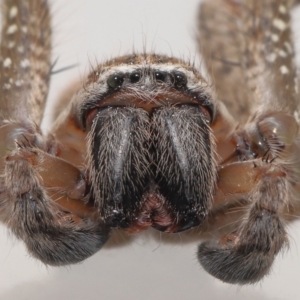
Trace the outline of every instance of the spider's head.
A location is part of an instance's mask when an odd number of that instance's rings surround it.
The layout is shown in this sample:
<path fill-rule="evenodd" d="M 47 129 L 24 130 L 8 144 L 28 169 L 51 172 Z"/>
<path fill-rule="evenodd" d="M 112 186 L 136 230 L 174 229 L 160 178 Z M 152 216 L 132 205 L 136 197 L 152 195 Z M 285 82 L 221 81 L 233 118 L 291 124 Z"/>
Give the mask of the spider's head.
<path fill-rule="evenodd" d="M 205 80 L 195 68 L 181 60 L 166 56 L 150 54 L 144 54 L 140 55 L 135 55 L 123 56 L 109 61 L 97 67 L 89 76 L 82 90 L 76 96 L 74 100 L 74 112 L 77 118 L 79 125 L 84 129 L 90 126 L 93 121 L 95 115 L 99 109 L 107 107 L 134 107 L 141 108 L 151 114 L 152 110 L 158 107 L 170 105 L 173 106 L 187 104 L 198 105 L 209 122 L 211 123 L 215 115 L 215 104 L 212 97 L 212 90 Z"/>
<path fill-rule="evenodd" d="M 121 57 L 101 65 L 90 74 L 82 90 L 75 96 L 73 110 L 79 125 L 83 130 L 88 132 L 88 144 L 87 157 L 92 196 L 99 207 L 101 215 L 113 226 L 130 227 L 133 232 L 151 225 L 163 231 L 180 231 L 196 226 L 203 221 L 211 204 L 216 177 L 216 165 L 214 161 L 214 142 L 210 129 L 215 113 L 215 106 L 210 88 L 201 75 L 191 66 L 177 59 L 164 56 L 142 54 Z"/>

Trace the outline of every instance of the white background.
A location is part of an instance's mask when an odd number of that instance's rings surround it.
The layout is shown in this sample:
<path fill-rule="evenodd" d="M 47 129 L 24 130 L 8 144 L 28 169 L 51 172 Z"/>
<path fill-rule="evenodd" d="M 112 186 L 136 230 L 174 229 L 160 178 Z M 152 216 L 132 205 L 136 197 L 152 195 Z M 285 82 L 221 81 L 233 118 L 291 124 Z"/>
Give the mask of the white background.
<path fill-rule="evenodd" d="M 64 268 L 47 268 L 29 256 L 22 243 L 11 237 L 3 226 L 0 227 L 0 300 L 51 299 L 173 299 L 242 299 L 246 300 L 261 299 L 300 299 L 300 223 L 295 223 L 288 228 L 292 248 L 279 255 L 270 275 L 255 286 L 239 287 L 225 284 L 213 278 L 202 270 L 196 259 L 196 250 L 199 243 L 197 234 L 162 235 L 153 231 L 129 238 L 121 233 L 115 234 L 111 241 L 98 253 L 81 264 Z M 129 53 L 132 49 L 141 50 L 146 43 L 148 50 L 194 59 L 196 52 L 195 38 L 196 28 L 194 23 L 199 4 L 199 0 L 127 0 L 94 1 L 90 0 L 53 0 L 52 10 L 55 17 L 53 21 L 55 38 L 54 58 L 59 58 L 57 69 L 78 63 L 78 68 L 53 76 L 50 97 L 51 101 L 57 97 L 64 86 L 74 78 L 82 77 L 89 68 L 89 62 L 100 61 L 121 54 Z"/>

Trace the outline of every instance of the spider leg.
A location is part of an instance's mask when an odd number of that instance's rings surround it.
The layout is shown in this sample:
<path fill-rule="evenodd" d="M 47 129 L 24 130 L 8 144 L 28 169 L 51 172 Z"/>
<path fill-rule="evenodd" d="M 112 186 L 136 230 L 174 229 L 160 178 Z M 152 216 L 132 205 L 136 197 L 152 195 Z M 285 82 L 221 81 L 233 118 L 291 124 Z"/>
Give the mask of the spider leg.
<path fill-rule="evenodd" d="M 2 163 L 2 169 L 0 191 L 0 220 L 5 222 L 15 235 L 24 241 L 32 255 L 47 264 L 54 265 L 61 265 L 79 262 L 93 254 L 100 249 L 109 237 L 109 228 L 105 226 L 95 211 L 93 203 L 88 203 L 88 190 L 84 173 L 74 166 L 66 161 L 56 156 L 60 150 L 54 139 L 42 137 L 37 125 L 23 122 L 10 122 L 0 127 L 0 132 L 6 140 L 9 146 L 15 144 L 15 149 L 8 152 Z"/>
<path fill-rule="evenodd" d="M 30 144 L 25 140 L 18 142 L 17 149 L 10 152 L 5 159 L 4 171 L 1 177 L 0 202 L 0 212 L 1 218 L 18 238 L 22 239 L 33 256 L 50 265 L 62 265 L 79 262 L 93 254 L 100 249 L 109 237 L 109 228 L 105 226 L 91 204 L 85 199 L 87 193 L 84 175 L 73 165 Z"/>
<path fill-rule="evenodd" d="M 232 1 L 216 0 L 208 0 L 201 3 L 198 20 L 198 29 L 199 33 L 198 38 L 200 52 L 211 80 L 216 91 L 217 99 L 223 102 L 235 119 L 246 123 L 249 114 L 251 103 L 247 88 L 243 62 L 244 46 L 242 42 L 244 37 L 239 29 L 236 20 L 239 13 L 236 8 L 237 5 Z"/>
<path fill-rule="evenodd" d="M 218 190 L 215 197 L 216 204 L 214 208 L 216 218 L 218 210 L 223 214 L 226 205 L 232 200 L 237 200 L 237 208 L 240 201 L 244 202 L 244 212 L 238 226 L 229 234 L 224 235 L 219 241 L 205 242 L 199 246 L 198 257 L 201 264 L 208 272 L 225 282 L 243 284 L 256 282 L 268 273 L 276 256 L 283 247 L 288 244 L 287 234 L 285 230 L 286 212 L 291 211 L 298 207 L 300 162 L 298 156 L 300 146 L 299 139 L 298 108 L 299 97 L 293 46 L 291 38 L 290 19 L 290 11 L 293 1 L 251 0 L 253 1 L 221 1 L 232 15 L 231 22 L 235 23 L 237 32 L 242 33 L 243 39 L 230 44 L 228 52 L 233 46 L 233 52 L 243 48 L 242 55 L 236 56 L 241 60 L 245 82 L 245 90 L 251 97 L 252 105 L 248 122 L 238 128 L 228 137 L 243 142 L 236 147 L 235 155 L 222 161 L 219 175 Z M 228 25 L 224 30 L 235 34 Z M 232 81 L 231 89 L 235 90 L 235 81 Z M 236 49 L 238 43 L 242 44 Z M 205 4 L 210 9 L 209 4 Z M 229 39 L 225 33 L 225 38 Z"/>
<path fill-rule="evenodd" d="M 251 136 L 251 149 L 259 149 L 259 159 L 231 163 L 220 168 L 218 182 L 218 189 L 215 196 L 214 208 L 208 221 L 211 224 L 227 211 L 229 207 L 234 208 L 234 201 L 236 201 L 236 208 L 240 208 L 243 203 L 242 219 L 239 226 L 229 234 L 224 235 L 218 242 L 214 241 L 205 242 L 199 246 L 198 257 L 201 264 L 208 272 L 225 282 L 243 284 L 256 282 L 269 272 L 275 257 L 284 246 L 289 244 L 285 230 L 286 214 L 300 208 L 298 203 L 300 175 L 300 162 L 298 158 L 300 147 L 298 136 L 298 125 L 293 117 L 282 112 L 278 112 L 251 123 L 243 131 L 245 141 Z M 267 148 L 269 159 L 265 158 Z M 253 127 L 256 127 L 256 137 L 253 137 L 255 131 Z"/>
<path fill-rule="evenodd" d="M 48 90 L 48 83 L 51 71 L 50 53 L 51 49 L 51 36 L 49 8 L 46 0 L 31 0 L 27 1 L 15 0 L 8 0 L 3 3 L 4 13 L 0 52 L 0 107 L 1 111 L 0 138 L 1 171 L 0 178 L 0 220 L 4 222 L 16 236 L 24 241 L 31 254 L 47 264 L 54 265 L 62 265 L 79 262 L 98 251 L 109 237 L 109 228 L 105 226 L 95 210 L 92 203 L 87 202 L 89 191 L 86 185 L 86 175 L 75 166 L 56 156 L 64 150 L 52 135 L 44 136 L 39 127 L 43 113 Z"/>
<path fill-rule="evenodd" d="M 40 0 L 26 1 L 12 0 L 10 1 L 4 1 L 1 6 L 3 14 L 3 23 L 1 36 L 0 59 L 1 66 L 0 71 L 0 98 L 1 118 L 24 120 L 32 119 L 37 124 L 41 123 L 46 100 L 51 69 L 51 59 L 50 55 L 51 47 L 51 33 L 49 9 L 46 0 L 38 1 Z"/>
<path fill-rule="evenodd" d="M 210 76 L 215 86 L 218 100 L 223 101 L 232 115 L 243 123 L 247 120 L 250 111 L 253 116 L 257 110 L 264 111 L 270 107 L 290 113 L 294 113 L 298 106 L 298 84 L 296 80 L 296 68 L 294 62 L 294 52 L 291 40 L 290 17 L 289 12 L 295 2 L 291 0 L 286 1 L 282 0 L 278 1 L 269 0 L 259 1 L 254 0 L 249 1 L 214 0 L 204 2 L 201 6 L 199 17 L 199 40 L 200 50 Z"/>
<path fill-rule="evenodd" d="M 284 223 L 278 212 L 284 208 L 288 195 L 287 185 L 284 177 L 278 177 L 271 174 L 265 176 L 256 187 L 249 196 L 251 201 L 253 202 L 249 208 L 249 211 L 238 230 L 230 234 L 226 235 L 218 242 L 212 241 L 201 244 L 198 250 L 198 257 L 202 266 L 210 273 L 216 277 L 226 282 L 243 284 L 255 282 L 261 279 L 264 275 L 268 273 L 275 257 L 283 246 L 287 244 L 287 237 L 284 228 Z"/>

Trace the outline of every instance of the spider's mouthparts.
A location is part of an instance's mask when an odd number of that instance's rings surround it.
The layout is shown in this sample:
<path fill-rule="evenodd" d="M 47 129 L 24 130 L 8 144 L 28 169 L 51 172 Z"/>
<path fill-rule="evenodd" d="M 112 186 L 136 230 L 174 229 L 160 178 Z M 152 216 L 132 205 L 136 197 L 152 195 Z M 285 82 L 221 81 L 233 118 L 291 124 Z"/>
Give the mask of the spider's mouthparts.
<path fill-rule="evenodd" d="M 131 234 L 140 232 L 149 228 L 152 227 L 160 231 L 171 233 L 180 232 L 198 226 L 202 222 L 203 216 L 198 214 L 197 211 L 190 211 L 188 212 L 178 220 L 177 219 L 176 215 L 172 209 L 167 203 L 165 198 L 160 194 L 156 191 L 147 193 L 143 198 L 142 205 L 139 211 L 136 212 L 136 216 L 128 226 L 124 226 L 125 231 Z"/>
<path fill-rule="evenodd" d="M 200 106 L 190 105 L 165 106 L 153 111 L 152 116 L 140 109 L 130 107 L 104 108 L 97 113 L 88 136 L 89 146 L 89 171 L 92 196 L 99 208 L 100 213 L 110 226 L 126 228 L 129 232 L 136 232 L 151 226 L 161 231 L 176 232 L 188 229 L 198 225 L 204 221 L 211 202 L 216 179 L 215 164 L 213 157 L 214 146 L 211 142 L 209 126 Z"/>

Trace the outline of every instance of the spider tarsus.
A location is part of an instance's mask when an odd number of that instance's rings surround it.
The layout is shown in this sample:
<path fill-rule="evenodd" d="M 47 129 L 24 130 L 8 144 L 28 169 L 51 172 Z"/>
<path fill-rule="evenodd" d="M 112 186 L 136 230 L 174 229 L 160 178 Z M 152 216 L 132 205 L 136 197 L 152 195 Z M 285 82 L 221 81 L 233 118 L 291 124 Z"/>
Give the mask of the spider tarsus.
<path fill-rule="evenodd" d="M 235 284 L 248 284 L 257 282 L 268 273 L 276 256 L 279 252 L 287 243 L 287 239 L 284 225 L 279 214 L 277 213 L 284 204 L 284 198 L 286 195 L 285 179 L 267 177 L 262 180 L 257 188 L 249 198 L 253 204 L 251 206 L 249 212 L 240 227 L 238 231 L 224 236 L 219 242 L 213 241 L 205 242 L 198 247 L 198 258 L 201 264 L 207 272 L 225 282 Z"/>
<path fill-rule="evenodd" d="M 76 228 L 72 229 L 67 227 L 63 228 L 48 228 L 47 231 L 38 231 L 41 238 L 40 239 L 36 236 L 33 238 L 28 235 L 24 240 L 28 249 L 32 254 L 35 257 L 40 260 L 45 264 L 55 266 L 61 266 L 79 263 L 99 251 L 106 242 L 110 236 L 108 228 L 98 225 L 93 224 L 88 228 Z"/>
<path fill-rule="evenodd" d="M 28 249 L 32 255 L 47 265 L 60 266 L 78 263 L 92 255 L 102 247 L 108 239 L 110 235 L 110 230 L 99 218 L 79 218 L 71 213 L 55 211 L 50 199 L 45 195 L 41 187 L 38 186 L 18 196 L 14 196 L 15 203 L 14 208 L 14 214 L 11 218 L 9 224 L 13 232 L 24 241 Z"/>
<path fill-rule="evenodd" d="M 237 284 L 250 284 L 259 281 L 262 277 L 268 273 L 273 262 L 273 258 L 267 257 L 261 253 L 251 252 L 241 252 L 234 248 L 220 249 L 216 242 L 207 242 L 200 245 L 198 249 L 198 258 L 202 266 L 207 272 L 226 283 Z"/>

